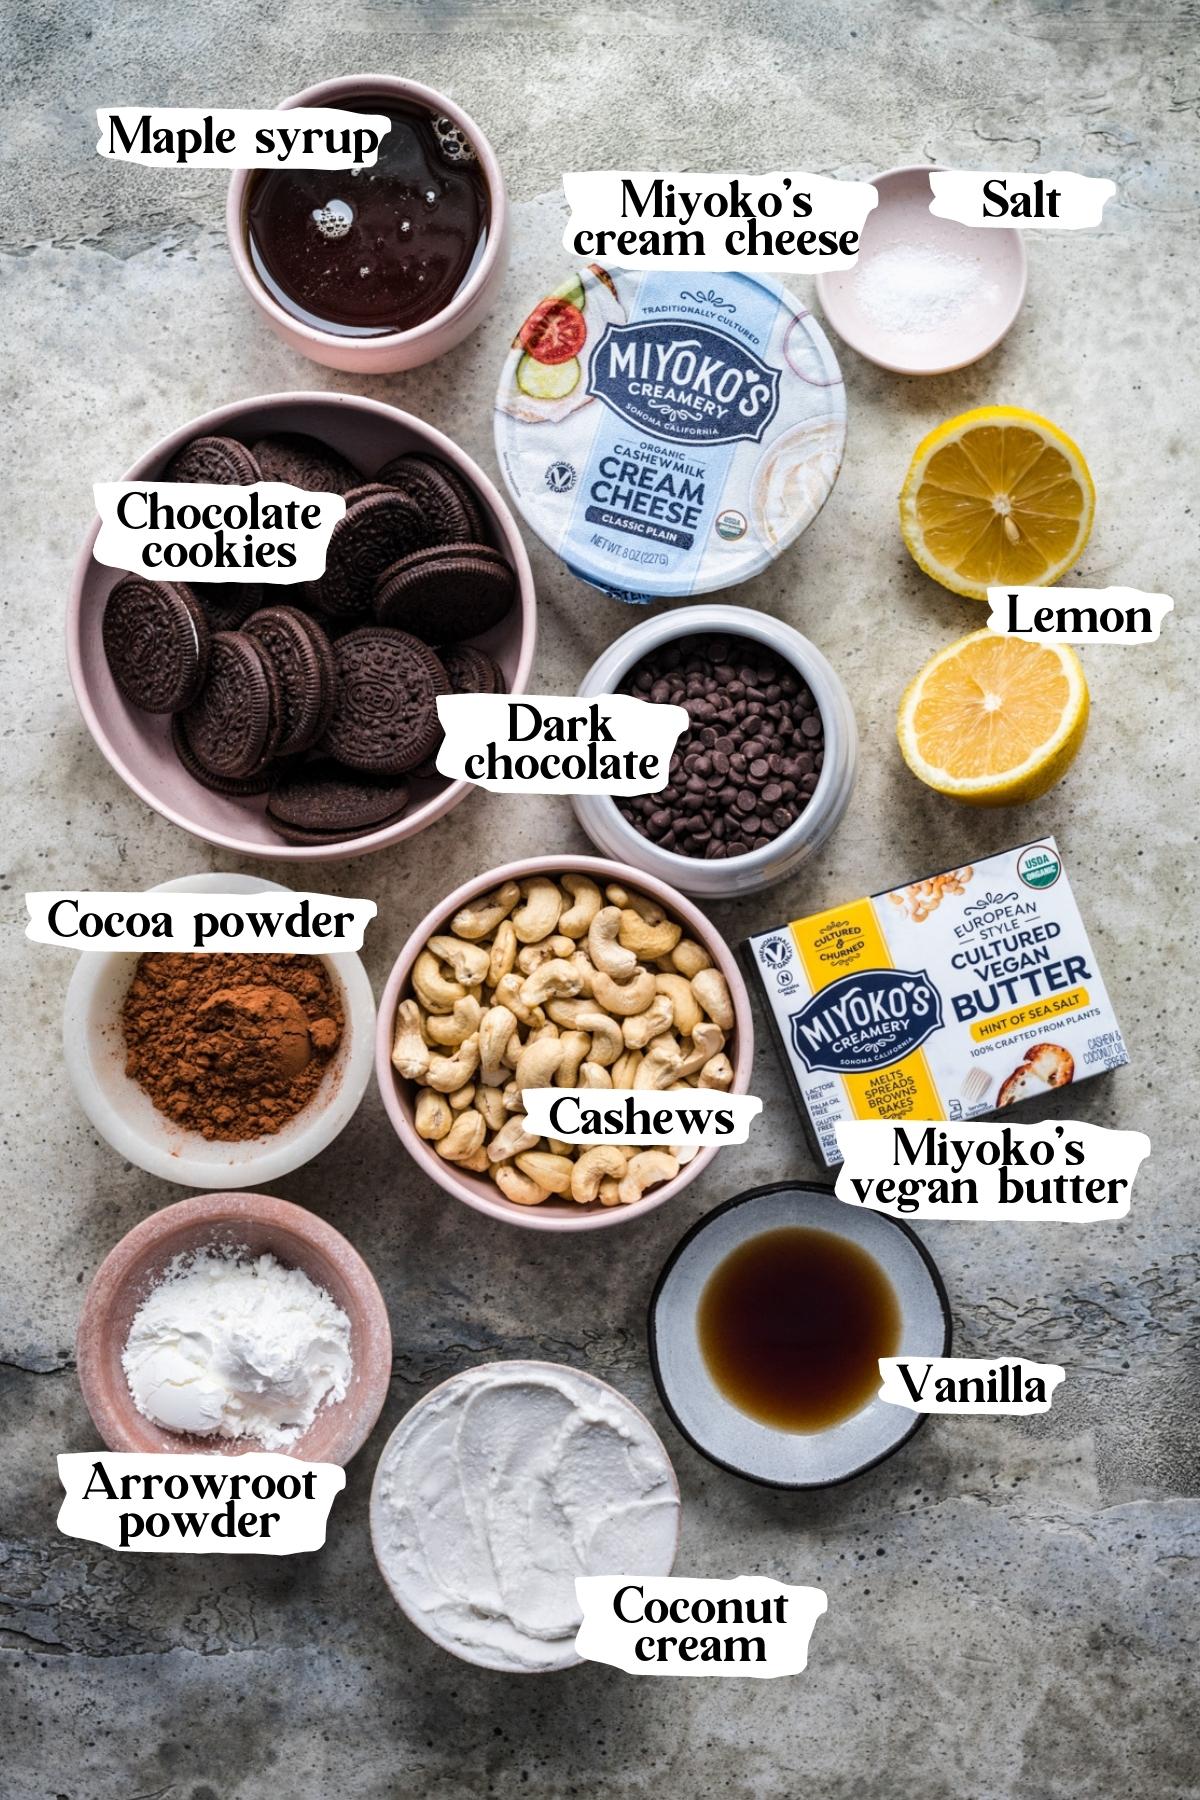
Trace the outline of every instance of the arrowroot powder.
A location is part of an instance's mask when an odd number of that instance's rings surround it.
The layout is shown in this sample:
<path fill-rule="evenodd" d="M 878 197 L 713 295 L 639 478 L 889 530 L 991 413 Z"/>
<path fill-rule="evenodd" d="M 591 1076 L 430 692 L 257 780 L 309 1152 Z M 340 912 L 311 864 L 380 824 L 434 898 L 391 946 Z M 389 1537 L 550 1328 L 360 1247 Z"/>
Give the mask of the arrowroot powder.
<path fill-rule="evenodd" d="M 121 1360 L 137 1411 L 166 1430 L 183 1434 L 254 1439 L 269 1451 L 288 1449 L 309 1428 L 321 1407 L 344 1398 L 352 1376 L 350 1320 L 342 1309 L 300 1269 L 285 1266 L 269 1253 L 252 1258 L 240 1247 L 225 1246 L 175 1258 L 134 1316 Z"/>

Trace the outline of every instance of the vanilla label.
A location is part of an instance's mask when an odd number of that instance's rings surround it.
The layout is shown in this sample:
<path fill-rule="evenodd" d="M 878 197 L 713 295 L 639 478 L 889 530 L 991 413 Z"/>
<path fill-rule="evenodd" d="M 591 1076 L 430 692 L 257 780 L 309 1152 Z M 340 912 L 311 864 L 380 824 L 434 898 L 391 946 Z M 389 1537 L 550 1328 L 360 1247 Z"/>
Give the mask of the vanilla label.
<path fill-rule="evenodd" d="M 1064 1367 L 1012 1359 L 1001 1361 L 950 1357 L 932 1358 L 879 1358 L 882 1383 L 878 1398 L 917 1413 L 977 1414 L 982 1416 L 1039 1414 L 1049 1411 L 1054 1391 L 1065 1377 Z"/>
<path fill-rule="evenodd" d="M 202 483 L 156 481 L 95 483 L 94 491 L 101 527 L 92 554 L 102 565 L 162 580 L 184 579 L 215 583 L 255 581 L 276 586 L 319 579 L 324 573 L 330 535 L 346 510 L 343 496 L 329 492 L 308 492 L 283 482 L 261 482 L 246 486 Z"/>

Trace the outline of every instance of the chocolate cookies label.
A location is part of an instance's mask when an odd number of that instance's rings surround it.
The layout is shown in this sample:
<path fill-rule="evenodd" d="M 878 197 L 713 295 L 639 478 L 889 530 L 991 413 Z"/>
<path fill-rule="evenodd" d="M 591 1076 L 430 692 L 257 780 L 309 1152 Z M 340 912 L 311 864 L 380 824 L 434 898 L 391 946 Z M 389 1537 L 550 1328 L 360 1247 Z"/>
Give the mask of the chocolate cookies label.
<path fill-rule="evenodd" d="M 284 585 L 317 580 L 324 576 L 331 534 L 346 510 L 345 498 L 334 492 L 306 492 L 283 482 L 260 481 L 244 486 L 198 480 L 95 483 L 94 493 L 101 524 L 92 554 L 106 566 L 159 579 L 227 583 L 257 582 Z"/>

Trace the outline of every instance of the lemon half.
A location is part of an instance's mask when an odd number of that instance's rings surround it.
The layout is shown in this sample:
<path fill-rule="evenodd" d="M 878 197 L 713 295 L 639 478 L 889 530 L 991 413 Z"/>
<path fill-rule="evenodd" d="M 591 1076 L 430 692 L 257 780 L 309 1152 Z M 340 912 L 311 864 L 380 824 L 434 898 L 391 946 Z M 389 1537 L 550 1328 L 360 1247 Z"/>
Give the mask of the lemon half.
<path fill-rule="evenodd" d="M 901 751 L 911 770 L 932 789 L 972 804 L 997 806 L 1028 802 L 1046 792 L 1069 768 L 1085 735 L 1090 698 L 1082 665 L 1070 647 L 999 636 L 985 628 L 962 639 L 935 655 L 916 676 L 901 700 L 897 728 Z"/>
<path fill-rule="evenodd" d="M 900 494 L 900 524 L 906 547 L 922 570 L 954 593 L 985 600 L 988 585 L 1048 585 L 1057 581 L 1079 558 L 1091 533 L 1096 495 L 1086 461 L 1075 442 L 1046 418 L 1016 407 L 989 406 L 958 415 L 932 430 L 917 447 Z"/>

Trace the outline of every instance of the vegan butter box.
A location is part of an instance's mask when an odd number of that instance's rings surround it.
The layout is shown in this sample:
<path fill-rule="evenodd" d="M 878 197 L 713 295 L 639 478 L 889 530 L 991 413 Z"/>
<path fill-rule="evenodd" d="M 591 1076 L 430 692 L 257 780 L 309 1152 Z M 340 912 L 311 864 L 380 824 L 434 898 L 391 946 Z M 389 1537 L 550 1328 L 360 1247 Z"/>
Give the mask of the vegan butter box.
<path fill-rule="evenodd" d="M 841 1163 L 834 1127 L 840 1119 L 961 1120 L 978 1117 L 1127 1063 L 1125 1045 L 1054 839 L 1047 838 L 920 881 L 828 909 L 752 938 L 743 949 L 761 988 L 786 1068 L 827 1166 Z"/>

